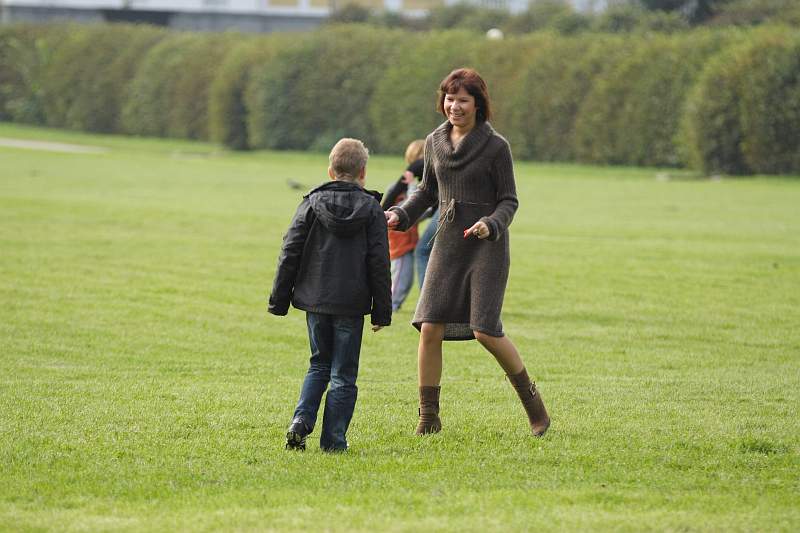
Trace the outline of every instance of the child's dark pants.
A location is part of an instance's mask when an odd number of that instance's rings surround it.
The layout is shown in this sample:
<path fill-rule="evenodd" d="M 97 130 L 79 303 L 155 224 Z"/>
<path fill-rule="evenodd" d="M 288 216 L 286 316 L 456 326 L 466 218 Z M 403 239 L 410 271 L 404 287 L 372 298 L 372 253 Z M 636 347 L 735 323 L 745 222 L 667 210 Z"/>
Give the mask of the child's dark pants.
<path fill-rule="evenodd" d="M 364 318 L 320 314 L 307 312 L 307 322 L 311 352 L 310 365 L 302 387 L 299 401 L 294 416 L 302 418 L 310 432 L 314 428 L 322 396 L 330 381 L 330 389 L 327 393 L 320 440 L 321 447 L 326 450 L 344 450 L 348 447 L 345 435 L 352 417 L 357 397 L 356 381 L 357 377 Z"/>

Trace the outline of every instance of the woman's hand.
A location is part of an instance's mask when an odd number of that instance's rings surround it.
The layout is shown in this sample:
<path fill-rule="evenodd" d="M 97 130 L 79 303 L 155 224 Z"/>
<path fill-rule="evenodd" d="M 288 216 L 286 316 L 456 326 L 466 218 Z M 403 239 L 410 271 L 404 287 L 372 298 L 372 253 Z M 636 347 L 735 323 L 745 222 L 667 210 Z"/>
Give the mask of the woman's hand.
<path fill-rule="evenodd" d="M 407 185 L 412 183 L 413 182 L 415 178 L 414 174 L 410 171 L 406 170 L 403 174 L 402 179 L 403 183 L 407 184 Z"/>
<path fill-rule="evenodd" d="M 473 235 L 479 239 L 487 239 L 490 235 L 490 231 L 487 225 L 482 221 L 478 221 L 472 226 L 466 230 L 465 235 Z"/>
<path fill-rule="evenodd" d="M 386 219 L 388 228 L 393 229 L 397 227 L 399 223 L 399 216 L 395 212 L 389 211 L 384 212 Z"/>
<path fill-rule="evenodd" d="M 371 328 L 373 332 L 377 332 L 381 330 L 385 326 L 377 325 L 372 325 Z"/>

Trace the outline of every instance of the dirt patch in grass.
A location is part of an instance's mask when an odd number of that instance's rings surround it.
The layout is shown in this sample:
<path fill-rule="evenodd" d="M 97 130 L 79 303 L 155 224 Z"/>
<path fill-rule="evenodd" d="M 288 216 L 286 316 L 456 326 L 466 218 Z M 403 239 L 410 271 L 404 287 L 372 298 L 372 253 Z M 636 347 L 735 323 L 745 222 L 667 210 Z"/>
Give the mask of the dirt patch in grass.
<path fill-rule="evenodd" d="M 0 137 L 0 147 L 5 147 L 47 151 L 55 152 L 78 153 L 104 153 L 108 151 L 106 148 L 86 145 L 79 145 L 63 143 L 27 140 L 21 139 L 6 138 Z"/>

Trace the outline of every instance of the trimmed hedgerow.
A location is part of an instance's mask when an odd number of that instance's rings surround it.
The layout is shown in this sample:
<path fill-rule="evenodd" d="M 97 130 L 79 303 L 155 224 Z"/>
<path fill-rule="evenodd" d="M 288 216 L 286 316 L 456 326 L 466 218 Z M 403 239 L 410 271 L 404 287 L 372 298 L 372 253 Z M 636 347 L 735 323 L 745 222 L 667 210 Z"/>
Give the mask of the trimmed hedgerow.
<path fill-rule="evenodd" d="M 653 36 L 641 41 L 630 56 L 598 77 L 579 112 L 575 125 L 576 156 L 578 160 L 591 163 L 645 165 L 652 166 L 676 166 L 682 164 L 681 151 L 676 140 L 686 96 L 709 57 L 724 45 L 726 39 L 719 33 L 703 32 L 673 36 Z"/>
<path fill-rule="evenodd" d="M 22 84 L 21 77 L 17 67 L 17 62 L 11 59 L 15 57 L 17 45 L 15 35 L 6 28 L 0 26 L 0 120 L 12 120 L 12 115 L 8 106 L 10 101 L 12 101 Z"/>
<path fill-rule="evenodd" d="M 170 35 L 151 48 L 142 61 L 128 89 L 122 115 L 122 126 L 124 131 L 132 134 L 200 139 L 208 139 L 208 115 L 209 89 L 217 67 L 222 61 L 235 36 L 231 34 L 201 34 L 179 33 Z"/>
<path fill-rule="evenodd" d="M 766 28 L 755 33 L 745 42 L 721 54 L 708 64 L 688 102 L 684 125 L 684 140 L 692 165 L 707 173 L 749 174 L 754 172 L 767 174 L 800 172 L 800 36 L 788 29 Z"/>
<path fill-rule="evenodd" d="M 475 64 L 477 52 L 475 33 L 460 32 L 435 32 L 423 35 L 406 34 L 396 61 L 387 68 L 378 83 L 368 109 L 377 149 L 385 152 L 402 153 L 411 140 L 422 138 L 444 120 L 436 111 L 436 96 L 439 83 L 452 69 Z"/>
<path fill-rule="evenodd" d="M 45 107 L 49 97 L 44 81 L 49 68 L 53 65 L 53 55 L 73 27 L 68 25 L 39 25 L 21 24 L 0 27 L 0 119 L 33 124 L 46 124 Z"/>
<path fill-rule="evenodd" d="M 670 35 L 582 35 L 571 38 L 543 32 L 494 42 L 469 31 L 417 33 L 354 25 L 337 26 L 306 34 L 255 36 L 180 33 L 140 26 L 11 25 L 0 28 L 0 119 L 88 130 L 215 140 L 233 149 L 259 148 L 327 150 L 341 136 L 361 137 L 374 152 L 401 153 L 410 140 L 423 137 L 444 120 L 435 110 L 437 84 L 455 67 L 475 66 L 487 80 L 494 105 L 494 127 L 509 139 L 518 158 L 640 165 L 681 165 L 688 161 L 705 172 L 746 173 L 800 172 L 800 37 L 789 29 L 695 31 Z"/>
<path fill-rule="evenodd" d="M 725 51 L 709 61 L 699 80 L 688 97 L 682 122 L 681 137 L 684 151 L 691 166 L 707 174 L 749 174 L 750 170 L 746 162 L 741 148 L 743 136 L 739 110 L 738 70 L 732 59 L 734 55 L 729 51 Z"/>
<path fill-rule="evenodd" d="M 242 39 L 241 35 L 231 33 L 210 35 L 193 45 L 186 55 L 173 88 L 171 99 L 174 103 L 171 114 L 167 134 L 172 137 L 180 137 L 209 140 L 209 111 L 210 89 L 218 67 L 223 61 L 231 47 Z"/>
<path fill-rule="evenodd" d="M 257 80 L 263 85 L 256 93 L 252 105 L 260 107 L 260 121 L 252 123 L 252 138 L 257 145 L 269 148 L 328 150 L 338 138 L 346 136 L 363 139 L 371 146 L 376 133 L 365 108 L 372 99 L 376 82 L 393 59 L 398 49 L 401 33 L 362 26 L 345 25 L 328 29 L 309 35 L 298 45 L 281 49 Z"/>
<path fill-rule="evenodd" d="M 800 171 L 800 35 L 796 32 L 777 32 L 759 40 L 747 56 L 748 68 L 743 69 L 740 84 L 741 90 L 741 122 L 744 133 L 743 152 L 746 160 L 752 170 L 759 173 L 776 174 Z"/>
<path fill-rule="evenodd" d="M 126 93 L 126 100 L 122 113 L 122 127 L 124 132 L 134 134 L 156 136 L 166 136 L 169 128 L 173 89 L 188 50 L 199 47 L 204 41 L 203 36 L 181 33 L 168 36 L 148 51 L 141 63 Z"/>
<path fill-rule="evenodd" d="M 515 110 L 515 95 L 520 84 L 520 80 L 531 57 L 540 46 L 543 39 L 541 35 L 534 35 L 500 40 L 485 39 L 478 41 L 472 66 L 481 74 L 487 84 L 493 108 L 492 124 L 498 132 L 507 138 L 512 146 L 513 154 L 518 155 L 527 139 L 516 134 L 512 127 Z M 441 78 L 448 73 L 442 71 Z"/>
<path fill-rule="evenodd" d="M 276 34 L 265 37 L 249 37 L 231 49 L 219 69 L 211 86 L 209 106 L 209 127 L 211 140 L 234 150 L 243 150 L 253 146 L 248 131 L 247 108 L 245 94 L 253 73 L 269 64 L 277 52 L 280 39 Z"/>
<path fill-rule="evenodd" d="M 48 97 L 45 104 L 46 121 L 48 125 L 88 131 L 113 132 L 120 130 L 120 115 L 123 102 L 123 96 L 139 62 L 147 50 L 167 34 L 163 29 L 126 25 L 103 26 L 103 25 L 90 26 L 74 27 L 53 54 L 52 63 L 48 69 L 44 81 Z"/>
<path fill-rule="evenodd" d="M 617 36 L 580 36 L 571 40 L 553 36 L 543 39 L 530 55 L 513 94 L 513 111 L 511 117 L 511 137 L 521 139 L 518 156 L 525 158 L 549 161 L 567 161 L 575 159 L 575 122 L 587 94 L 603 71 L 609 69 L 628 53 L 630 46 L 629 39 Z"/>
<path fill-rule="evenodd" d="M 303 127 L 295 128 L 294 122 L 303 122 L 307 113 L 302 110 L 303 102 L 291 102 L 289 96 L 292 86 L 302 74 L 303 68 L 299 61 L 312 54 L 316 45 L 308 39 L 302 39 L 290 46 L 278 47 L 274 55 L 269 62 L 254 66 L 245 88 L 244 97 L 246 112 L 246 124 L 248 135 L 248 145 L 254 148 L 288 149 L 298 148 L 304 143 L 310 142 L 302 133 Z M 286 119 L 290 113 L 295 113 L 291 119 Z M 282 121 L 289 122 L 282 125 Z M 280 104 L 283 108 L 277 109 Z"/>

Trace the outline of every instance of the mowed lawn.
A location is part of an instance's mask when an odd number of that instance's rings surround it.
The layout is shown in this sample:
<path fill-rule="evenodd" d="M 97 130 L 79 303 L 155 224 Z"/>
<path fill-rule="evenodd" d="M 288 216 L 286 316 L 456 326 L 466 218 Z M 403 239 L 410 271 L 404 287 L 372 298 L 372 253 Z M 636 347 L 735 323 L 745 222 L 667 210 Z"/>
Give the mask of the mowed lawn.
<path fill-rule="evenodd" d="M 326 154 L 280 153 L 231 154 L 201 143 L 94 136 L 0 124 L 0 137 L 105 146 L 103 153 L 73 153 L 0 146 L 0 529 L 18 531 L 326 530 L 335 531 L 578 531 L 798 531 L 800 517 L 800 177 L 702 180 L 680 171 L 516 163 L 520 208 L 511 229 L 512 267 L 503 313 L 506 332 L 516 343 L 551 412 L 554 424 L 543 439 L 530 438 L 522 409 L 498 365 L 474 341 L 445 344 L 441 434 L 415 438 L 417 331 L 409 325 L 417 289 L 388 329 L 364 335 L 357 405 L 346 455 L 321 453 L 316 430 L 305 453 L 283 451 L 283 439 L 308 361 L 305 314 L 293 309 L 286 318 L 267 315 L 266 304 L 282 236 L 303 192 L 286 185 L 291 179 L 308 188 L 326 179 Z M 368 166 L 368 186 L 383 190 L 403 169 L 401 158 L 375 157 Z"/>

